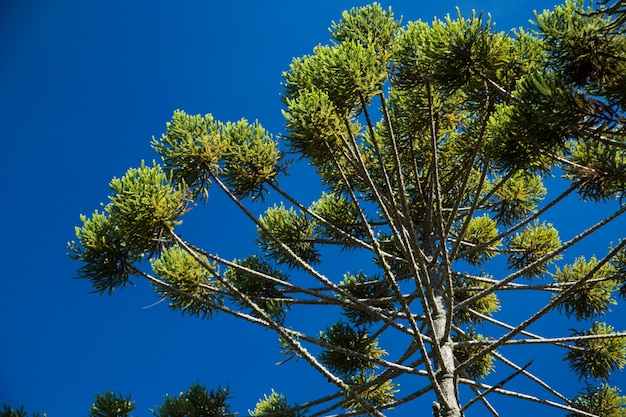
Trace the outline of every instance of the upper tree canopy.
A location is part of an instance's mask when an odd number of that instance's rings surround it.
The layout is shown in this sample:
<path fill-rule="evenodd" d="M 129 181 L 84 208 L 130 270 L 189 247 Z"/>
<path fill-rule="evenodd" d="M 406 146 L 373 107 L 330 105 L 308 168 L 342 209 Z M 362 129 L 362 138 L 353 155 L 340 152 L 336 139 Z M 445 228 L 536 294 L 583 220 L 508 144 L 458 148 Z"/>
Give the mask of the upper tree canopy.
<path fill-rule="evenodd" d="M 331 44 L 315 47 L 310 55 L 294 59 L 284 77 L 285 132 L 274 137 L 257 122 L 219 122 L 212 117 L 175 112 L 163 135 L 151 142 L 162 161 L 132 169 L 110 183 L 112 194 L 102 210 L 81 218 L 70 256 L 82 262 L 78 275 L 91 281 L 97 293 L 112 292 L 135 276 L 147 278 L 175 310 L 202 317 L 228 313 L 276 331 L 283 354 L 302 359 L 336 386 L 336 392 L 321 399 L 310 398 L 294 409 L 276 392 L 259 402 L 253 416 L 288 410 L 274 415 L 323 415 L 335 413 L 385 415 L 393 409 L 416 413 L 409 405 L 417 398 L 432 392 L 434 416 L 499 415 L 489 399 L 497 394 L 527 399 L 583 416 L 623 416 L 626 399 L 609 384 L 610 373 L 626 365 L 626 338 L 602 320 L 625 292 L 626 242 L 595 242 L 596 252 L 580 255 L 575 245 L 623 214 L 626 185 L 626 47 L 624 1 L 585 7 L 582 2 L 568 1 L 563 5 L 536 15 L 535 30 L 496 31 L 488 15 L 402 23 L 377 3 L 348 11 L 331 28 Z M 231 260 L 203 250 L 176 233 L 185 213 L 202 203 L 212 204 L 208 189 L 220 188 L 256 227 L 259 252 Z M 573 400 L 559 391 L 563 376 L 546 375 L 529 364 L 518 364 L 506 357 L 513 345 L 543 344 L 559 351 L 573 374 L 588 384 Z M 545 217 L 571 195 L 578 195 L 581 204 L 604 202 L 614 210 L 607 217 L 566 241 Z M 311 204 L 302 204 L 280 186 L 280 179 L 294 162 L 312 164 L 326 190 Z M 542 306 L 516 322 L 500 312 L 502 293 L 512 293 Z M 319 323 L 319 334 L 306 333 L 290 313 L 294 310 L 337 312 L 336 322 Z M 529 331 L 533 323 L 560 313 L 572 323 L 554 331 L 560 338 L 546 338 Z M 325 261 L 335 249 L 360 263 L 356 270 Z M 248 205 L 263 202 L 270 193 L 284 202 L 269 206 L 261 216 L 254 216 Z M 510 390 L 504 385 L 512 379 L 524 379 L 529 392 Z"/>

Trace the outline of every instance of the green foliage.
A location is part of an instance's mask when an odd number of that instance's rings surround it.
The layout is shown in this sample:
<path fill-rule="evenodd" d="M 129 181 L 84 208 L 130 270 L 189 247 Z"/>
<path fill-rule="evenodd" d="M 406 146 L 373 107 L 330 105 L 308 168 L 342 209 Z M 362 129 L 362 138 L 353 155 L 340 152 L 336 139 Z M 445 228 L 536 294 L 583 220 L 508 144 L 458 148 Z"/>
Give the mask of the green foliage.
<path fill-rule="evenodd" d="M 299 91 L 296 97 L 287 97 L 285 100 L 288 110 L 283 112 L 286 122 L 285 128 L 289 136 L 289 145 L 293 151 L 309 158 L 314 162 L 316 166 L 327 161 L 330 153 L 342 146 L 342 134 L 346 133 L 345 123 L 341 116 L 337 114 L 337 107 L 330 99 L 328 93 L 319 89 L 313 88 L 305 91 Z"/>
<path fill-rule="evenodd" d="M 288 276 L 265 261 L 261 259 L 256 255 L 252 255 L 242 260 L 235 260 L 236 267 L 231 267 L 225 272 L 225 277 L 243 293 L 254 301 L 279 323 L 283 322 L 289 308 L 288 302 L 281 300 L 274 300 L 282 297 L 279 281 L 288 281 Z M 251 309 L 245 301 L 236 299 L 233 301 L 243 309 Z M 251 311 L 252 315 L 256 315 L 255 311 Z"/>
<path fill-rule="evenodd" d="M 332 22 L 330 31 L 334 39 L 340 43 L 352 41 L 357 42 L 365 46 L 372 46 L 381 58 L 381 62 L 388 62 L 392 50 L 394 37 L 399 29 L 399 22 L 394 19 L 394 15 L 390 6 L 386 11 L 382 9 L 381 5 L 375 2 L 370 5 L 351 9 L 342 13 L 342 18 L 338 23 Z"/>
<path fill-rule="evenodd" d="M 3 408 L 0 412 L 0 416 L 3 417 L 26 417 L 27 413 L 23 405 L 19 409 L 15 409 L 6 404 L 3 404 Z"/>
<path fill-rule="evenodd" d="M 585 115 L 585 101 L 583 95 L 568 84 L 556 73 L 551 71 L 545 71 L 531 74 L 519 81 L 516 87 L 514 103 L 498 105 L 489 124 L 490 139 L 487 149 L 488 154 L 494 161 L 496 166 L 501 169 L 532 171 L 547 171 L 556 163 L 549 156 L 558 155 L 566 149 L 566 141 L 578 129 L 577 124 Z"/>
<path fill-rule="evenodd" d="M 382 91 L 382 87 L 388 76 L 386 67 L 382 65 L 378 55 L 382 51 L 377 51 L 374 45 L 366 45 L 353 41 L 348 41 L 332 46 L 317 46 L 311 55 L 296 59 L 291 63 L 289 72 L 283 74 L 285 89 L 283 99 L 288 103 L 287 99 L 294 99 L 304 92 L 318 90 L 326 92 L 330 101 L 335 106 L 338 115 L 347 115 L 357 106 L 361 105 L 361 100 L 370 98 Z"/>
<path fill-rule="evenodd" d="M 261 249 L 269 258 L 281 264 L 285 264 L 293 268 L 301 265 L 294 255 L 298 257 L 303 261 L 313 265 L 317 264 L 320 260 L 320 255 L 314 244 L 315 240 L 314 232 L 316 228 L 316 223 L 309 218 L 303 213 L 299 214 L 294 208 L 286 209 L 282 203 L 266 210 L 265 214 L 259 217 L 258 243 Z M 287 249 L 291 250 L 291 254 Z"/>
<path fill-rule="evenodd" d="M 158 140 L 153 137 L 152 146 L 161 157 L 163 166 L 172 172 L 174 178 L 189 187 L 195 198 L 207 199 L 212 176 L 218 171 L 220 162 L 228 146 L 227 142 L 221 136 L 219 122 L 214 121 L 212 115 L 208 114 L 203 117 L 199 115 L 191 116 L 180 110 L 176 110 L 170 122 L 166 123 L 166 132 Z"/>
<path fill-rule="evenodd" d="M 471 310 L 484 315 L 491 316 L 500 309 L 500 301 L 495 293 L 489 293 L 469 304 L 466 309 L 457 309 L 454 311 L 455 317 L 455 321 L 460 324 L 473 323 L 482 323 L 483 319 L 470 311 Z M 483 290 L 489 287 L 489 283 L 480 281 L 467 277 L 460 277 L 455 280 L 455 302 L 458 303 L 478 294 Z"/>
<path fill-rule="evenodd" d="M 230 407 L 227 401 L 231 396 L 228 388 L 223 388 L 219 387 L 214 390 L 208 391 L 205 386 L 195 382 L 186 392 L 181 392 L 178 396 L 172 397 L 166 395 L 162 405 L 157 406 L 155 410 L 151 410 L 152 414 L 158 417 L 186 417 L 231 416 Z"/>
<path fill-rule="evenodd" d="M 291 359 L 295 357 L 300 359 L 300 353 L 296 352 L 293 347 L 289 340 L 281 335 L 279 335 L 279 343 L 277 347 L 279 348 L 279 353 L 283 355 L 288 355 L 287 359 L 281 362 L 278 362 L 277 365 L 280 365 L 285 363 Z M 299 342 L 299 334 L 289 329 L 287 332 L 290 338 Z"/>
<path fill-rule="evenodd" d="M 606 380 L 611 372 L 622 369 L 626 364 L 626 336 L 619 337 L 593 338 L 576 340 L 575 346 L 583 349 L 570 349 L 564 358 L 569 362 L 571 368 L 578 374 L 580 379 L 585 378 L 597 378 Z M 595 322 L 589 331 L 575 331 L 574 334 L 579 336 L 596 335 L 610 335 L 614 333 L 614 328 L 604 323 Z"/>
<path fill-rule="evenodd" d="M 275 183 L 277 175 L 285 169 L 281 160 L 282 156 L 277 143 L 270 134 L 257 122 L 251 126 L 245 119 L 235 123 L 228 123 L 223 126 L 222 133 L 229 146 L 225 154 L 225 159 L 221 175 L 225 183 L 230 186 L 235 195 L 240 198 L 251 197 L 255 199 L 259 198 L 262 200 L 268 184 Z"/>
<path fill-rule="evenodd" d="M 366 406 L 361 401 L 365 401 L 366 404 L 377 409 L 383 409 L 381 408 L 391 409 L 397 389 L 398 385 L 388 379 L 378 380 L 378 375 L 372 372 L 368 373 L 360 373 L 347 378 L 347 384 L 359 391 L 360 402 L 350 397 L 344 402 L 343 407 L 359 413 L 358 415 L 370 416 L 373 414 L 367 411 Z"/>
<path fill-rule="evenodd" d="M 611 98 L 623 97 L 623 91 L 619 91 L 620 83 L 622 87 L 626 70 L 626 41 L 623 36 L 614 36 L 613 19 L 599 13 L 594 13 L 591 8 L 585 8 L 582 1 L 567 0 L 564 4 L 556 7 L 551 11 L 545 11 L 540 14 L 536 14 L 537 28 L 545 39 L 547 47 L 550 65 L 563 74 L 568 81 L 578 86 L 585 86 L 594 95 L 606 95 Z"/>
<path fill-rule="evenodd" d="M 611 266 L 615 269 L 619 284 L 621 285 L 620 290 L 620 296 L 626 300 L 626 248 L 623 248 L 617 252 L 616 256 L 611 259 Z"/>
<path fill-rule="evenodd" d="M 140 168 L 130 168 L 122 178 L 114 178 L 109 185 L 113 193 L 102 213 L 95 211 L 91 218 L 81 215 L 82 227 L 76 227 L 75 231 L 78 242 L 71 242 L 68 246 L 71 252 L 70 257 L 85 263 L 79 270 L 79 278 L 89 279 L 98 293 L 108 291 L 110 295 L 116 287 L 125 287 L 134 271 L 133 265 L 144 258 L 156 254 L 168 246 L 171 241 L 170 234 L 176 225 L 181 224 L 180 218 L 187 210 L 188 196 L 184 188 L 180 185 L 173 187 L 159 165 L 148 167 L 142 163 Z"/>
<path fill-rule="evenodd" d="M 582 279 L 591 279 L 595 278 L 599 279 L 586 283 L 558 305 L 559 311 L 564 311 L 569 318 L 573 314 L 577 320 L 585 320 L 594 318 L 605 314 L 609 309 L 609 305 L 613 305 L 617 304 L 612 295 L 617 286 L 616 282 L 610 278 L 615 274 L 614 268 L 609 264 L 605 264 L 600 269 L 596 268 L 598 263 L 594 256 L 587 262 L 583 256 L 575 260 L 574 264 L 564 266 L 562 270 L 557 267 L 556 271 L 553 275 L 554 281 L 573 284 Z M 569 287 L 565 286 L 564 291 Z"/>
<path fill-rule="evenodd" d="M 131 399 L 131 394 L 125 397 L 120 394 L 116 394 L 110 391 L 108 391 L 101 394 L 95 394 L 94 402 L 89 411 L 89 417 L 129 417 L 131 412 L 136 408 L 135 403 Z"/>
<path fill-rule="evenodd" d="M 508 248 L 511 253 L 508 257 L 508 265 L 509 269 L 520 270 L 527 267 L 543 258 L 545 256 L 556 250 L 561 246 L 561 242 L 558 236 L 558 232 L 551 224 L 543 222 L 540 225 L 538 219 L 534 223 L 527 226 L 520 232 L 511 237 L 508 243 Z M 530 268 L 523 274 L 525 277 L 532 278 L 542 277 L 547 271 L 547 265 L 560 258 L 555 256 L 545 262 L 542 262 Z"/>
<path fill-rule="evenodd" d="M 376 3 L 371 6 L 355 9 L 344 13 L 341 21 L 332 25 L 331 32 L 338 42 L 331 46 L 317 46 L 310 55 L 294 59 L 288 71 L 283 73 L 285 91 L 282 97 L 287 108 L 283 113 L 286 119 L 287 145 L 304 157 L 310 158 L 325 182 L 334 188 L 343 181 L 336 171 L 337 160 L 348 169 L 357 169 L 356 165 L 348 168 L 346 148 L 354 138 L 359 137 L 360 129 L 350 115 L 356 108 L 360 108 L 373 97 L 383 92 L 382 87 L 388 79 L 392 44 L 398 25 L 390 11 L 386 12 Z"/>
<path fill-rule="evenodd" d="M 587 384 L 585 391 L 581 391 L 574 400 L 574 406 L 578 409 L 602 417 L 626 417 L 626 396 L 621 396 L 618 388 L 613 387 L 603 384 L 597 387 Z M 569 413 L 567 417 L 577 417 L 583 415 L 578 413 Z"/>
<path fill-rule="evenodd" d="M 603 201 L 618 198 L 623 198 L 626 187 L 626 152 L 624 147 L 609 147 L 603 146 L 597 141 L 582 139 L 570 145 L 571 159 L 573 164 L 565 167 L 566 178 L 571 179 L 577 188 L 582 197 L 594 201 Z M 616 143 L 624 143 L 624 138 L 615 137 Z"/>
<path fill-rule="evenodd" d="M 270 395 L 264 395 L 264 398 L 258 401 L 253 411 L 249 411 L 250 416 L 264 416 L 262 415 L 278 412 L 284 412 L 279 415 L 287 417 L 304 417 L 307 410 L 300 410 L 286 411 L 292 408 L 296 408 L 297 404 L 293 407 L 289 406 L 288 402 L 284 396 L 275 392 L 273 389 Z"/>
<path fill-rule="evenodd" d="M 467 19 L 463 18 L 457 8 L 458 16 L 454 21 L 449 15 L 443 20 L 435 20 L 425 35 L 423 46 L 425 70 L 432 74 L 434 80 L 448 91 L 453 91 L 460 88 L 468 88 L 469 93 L 478 87 L 471 84 L 476 81 L 473 75 L 477 72 L 486 74 L 495 74 L 505 68 L 510 56 L 512 40 L 503 33 L 494 33 L 490 15 L 484 22 L 481 16 L 477 16 L 473 13 L 471 18 Z"/>
<path fill-rule="evenodd" d="M 75 228 L 75 233 L 79 243 L 73 241 L 68 244 L 71 258 L 84 263 L 78 270 L 78 277 L 89 279 L 95 291 L 101 294 L 107 291 L 110 295 L 116 287 L 123 287 L 127 284 L 132 273 L 132 265 L 142 259 L 142 254 L 125 245 L 123 231 L 116 225 L 112 223 L 107 215 L 96 210 L 90 219 L 81 214 L 80 219 L 84 226 Z"/>
<path fill-rule="evenodd" d="M 319 200 L 313 202 L 310 208 L 310 210 L 321 217 L 333 226 L 350 235 L 360 239 L 366 237 L 366 233 L 364 226 L 361 221 L 357 205 L 352 201 L 348 200 L 336 193 L 323 193 Z M 319 237 L 341 242 L 344 241 L 347 246 L 350 242 L 345 242 L 346 238 L 339 233 L 318 223 L 318 228 L 317 233 Z"/>
<path fill-rule="evenodd" d="M 343 280 L 339 285 L 345 289 L 349 294 L 358 299 L 363 300 L 369 305 L 373 305 L 377 308 L 389 311 L 395 308 L 391 301 L 383 301 L 385 300 L 391 300 L 393 295 L 392 291 L 388 283 L 375 277 L 370 279 L 362 272 L 355 274 L 345 274 Z M 370 312 L 342 305 L 343 315 L 351 321 L 357 327 L 371 324 L 375 319 Z"/>
<path fill-rule="evenodd" d="M 23 404 L 19 409 L 13 408 L 6 404 L 2 404 L 4 405 L 0 411 L 0 417 L 27 417 L 28 415 L 27 411 L 25 410 Z M 39 413 L 33 413 L 31 417 L 39 417 L 42 415 Z M 46 417 L 46 414 L 44 412 L 43 417 Z"/>
<path fill-rule="evenodd" d="M 153 167 L 147 167 L 143 162 L 140 168 L 130 168 L 122 178 L 114 178 L 109 185 L 113 193 L 110 197 L 110 202 L 105 208 L 111 219 L 124 233 L 124 242 L 139 252 L 143 252 L 148 256 L 158 252 L 169 242 L 169 231 L 182 222 L 178 219 L 186 212 L 189 199 L 188 195 L 183 184 L 172 187 L 171 180 L 155 162 Z"/>
<path fill-rule="evenodd" d="M 498 236 L 498 232 L 495 220 L 486 214 L 471 219 L 463 236 L 463 243 L 471 247 L 480 246 L 487 242 L 491 241 Z M 472 265 L 477 265 L 494 257 L 498 253 L 493 249 L 501 245 L 501 240 L 497 240 L 484 249 L 471 252 L 464 259 Z"/>
<path fill-rule="evenodd" d="M 546 170 L 551 163 L 545 158 L 549 153 L 556 154 L 567 149 L 566 141 L 576 135 L 589 134 L 595 139 L 599 133 L 609 132 L 624 122 L 615 106 L 624 110 L 626 77 L 626 39 L 614 30 L 611 17 L 583 7 L 583 2 L 567 0 L 563 5 L 536 15 L 538 33 L 545 45 L 546 64 L 552 71 L 541 72 L 522 79 L 515 91 L 516 103 L 501 106 L 496 113 L 491 130 L 493 137 L 491 155 L 503 166 Z M 623 181 L 625 169 L 623 162 L 607 172 L 585 164 L 567 166 L 571 177 L 576 179 L 580 174 L 581 193 L 586 197 L 597 199 L 614 192 Z M 603 153 L 612 155 L 621 153 L 610 146 L 599 153 L 599 166 L 612 167 L 608 161 L 617 162 L 615 157 L 602 157 Z M 585 154 L 584 149 L 587 145 L 577 138 L 577 153 Z M 597 182 L 608 182 L 609 186 L 603 190 Z M 597 97 L 606 97 L 606 103 Z"/>
<path fill-rule="evenodd" d="M 319 355 L 321 362 L 328 366 L 331 371 L 336 372 L 345 377 L 351 377 L 364 371 L 372 369 L 376 366 L 375 360 L 380 358 L 387 353 L 378 347 L 378 342 L 374 339 L 370 337 L 367 331 L 355 329 L 348 324 L 341 322 L 337 322 L 319 334 L 319 338 L 321 342 L 337 347 L 338 349 L 329 348 L 325 350 Z"/>
<path fill-rule="evenodd" d="M 206 257 L 200 255 L 201 263 L 180 246 L 172 246 L 162 252 L 158 258 L 151 258 L 150 263 L 157 277 L 166 284 L 154 283 L 154 291 L 162 297 L 169 299 L 169 305 L 171 309 L 203 318 L 211 318 L 214 311 L 214 306 L 222 304 L 222 300 L 220 284 L 214 279 L 215 263 L 209 262 Z M 172 288 L 177 289 L 172 292 Z"/>
<path fill-rule="evenodd" d="M 624 28 L 626 21 L 626 6 L 622 0 L 598 0 L 598 4 L 600 5 L 600 12 L 595 12 L 597 13 L 606 14 L 612 21 L 609 27 L 614 30 L 621 28 Z"/>
<path fill-rule="evenodd" d="M 454 338 L 455 343 L 454 352 L 455 357 L 460 364 L 473 357 L 483 349 L 484 345 L 480 343 L 469 344 L 464 342 L 482 342 L 486 340 L 484 336 L 476 333 L 472 326 L 467 333 L 457 333 Z M 494 359 L 493 355 L 488 354 L 478 360 L 474 361 L 468 366 L 463 369 L 463 373 L 469 378 L 474 379 L 482 379 L 493 371 L 495 367 L 493 363 Z"/>
<path fill-rule="evenodd" d="M 218 177 L 231 187 L 234 194 L 240 198 L 250 197 L 263 200 L 268 184 L 275 183 L 277 175 L 285 170 L 285 164 L 282 160 L 282 154 L 272 136 L 257 122 L 250 124 L 245 118 L 235 123 L 215 122 L 211 114 L 191 116 L 177 109 L 171 121 L 166 124 L 166 133 L 158 140 L 153 137 L 152 146 L 159 154 L 165 167 L 171 172 L 175 183 L 183 185 L 188 188 L 193 197 L 207 201 L 209 188 L 214 178 Z"/>
<path fill-rule="evenodd" d="M 500 225 L 511 225 L 520 220 L 536 212 L 537 204 L 546 196 L 546 190 L 539 175 L 525 175 L 520 172 L 504 182 L 497 188 L 494 195 L 495 198 L 494 217 Z"/>

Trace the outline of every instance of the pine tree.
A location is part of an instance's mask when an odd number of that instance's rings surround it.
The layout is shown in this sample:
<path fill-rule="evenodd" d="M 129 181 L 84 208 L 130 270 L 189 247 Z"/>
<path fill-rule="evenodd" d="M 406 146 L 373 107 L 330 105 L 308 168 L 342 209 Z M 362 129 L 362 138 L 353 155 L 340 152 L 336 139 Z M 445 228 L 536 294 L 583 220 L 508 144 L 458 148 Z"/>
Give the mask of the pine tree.
<path fill-rule="evenodd" d="M 623 0 L 586 7 L 582 1 L 567 0 L 561 7 L 535 14 L 535 31 L 497 32 L 489 16 L 478 15 L 401 23 L 378 3 L 344 12 L 340 21 L 331 25 L 331 44 L 315 47 L 311 54 L 295 59 L 283 75 L 285 132 L 275 137 L 255 121 L 221 122 L 211 117 L 176 111 L 162 136 L 151 141 L 161 161 L 142 165 L 111 181 L 110 201 L 90 216 L 82 216 L 76 242 L 70 242 L 71 256 L 82 263 L 78 276 L 90 280 L 96 292 L 111 293 L 138 276 L 151 282 L 157 295 L 168 300 L 172 309 L 207 319 L 226 313 L 275 331 L 285 358 L 298 357 L 335 385 L 337 393 L 292 407 L 275 391 L 261 401 L 250 415 L 385 415 L 423 396 L 432 394 L 434 417 L 486 414 L 469 408 L 479 402 L 493 415 L 499 415 L 489 398 L 500 394 L 545 404 L 547 411 L 579 416 L 625 416 L 625 398 L 610 382 L 610 374 L 626 365 L 626 335 L 608 323 L 610 307 L 626 296 L 626 242 L 594 242 L 598 252 L 577 257 L 576 243 L 593 239 L 597 230 L 611 225 L 626 211 L 626 42 Z M 177 233 L 185 214 L 211 202 L 208 194 L 218 188 L 257 228 L 258 252 L 232 260 L 204 250 Z M 506 357 L 508 352 L 539 344 L 560 350 L 571 374 L 587 383 L 575 399 L 560 393 L 558 379 Z M 565 241 L 545 216 L 576 195 L 581 206 L 604 202 L 615 210 L 602 220 Z M 312 165 L 325 191 L 311 204 L 303 204 L 278 183 L 296 161 Z M 289 314 L 295 311 L 340 310 L 336 321 L 320 325 L 319 335 L 303 332 Z M 498 316 L 506 294 L 513 293 L 521 300 L 544 301 L 541 307 L 516 323 Z M 571 325 L 553 330 L 560 337 L 545 337 L 528 331 L 532 323 L 560 315 Z M 335 250 L 361 263 L 354 271 L 323 262 L 327 255 Z M 505 387 L 513 379 L 523 379 L 544 389 L 542 397 Z M 187 393 L 158 409 L 155 415 L 177 415 L 165 409 L 187 406 Z M 281 200 L 254 214 L 270 195 Z M 227 416 L 229 407 L 221 403 L 212 413 Z"/>

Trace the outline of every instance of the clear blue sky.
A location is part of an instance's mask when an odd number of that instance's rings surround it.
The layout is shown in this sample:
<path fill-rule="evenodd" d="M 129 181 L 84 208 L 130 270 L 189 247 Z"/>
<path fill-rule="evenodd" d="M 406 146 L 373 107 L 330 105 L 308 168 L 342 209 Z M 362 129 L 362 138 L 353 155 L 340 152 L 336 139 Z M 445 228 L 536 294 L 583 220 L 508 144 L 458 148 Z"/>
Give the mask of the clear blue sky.
<path fill-rule="evenodd" d="M 214 322 L 191 319 L 169 311 L 165 303 L 149 307 L 157 300 L 143 281 L 110 297 L 91 294 L 89 283 L 72 279 L 78 264 L 66 258 L 66 242 L 73 239 L 79 213 L 90 214 L 108 196 L 108 181 L 129 168 L 156 157 L 149 145 L 152 135 L 159 136 L 176 108 L 192 113 L 213 113 L 218 120 L 258 119 L 270 132 L 281 133 L 283 123 L 279 98 L 281 75 L 294 57 L 309 53 L 316 44 L 328 42 L 328 27 L 345 9 L 365 4 L 361 1 L 164 1 L 4 0 L 0 5 L 0 115 L 3 173 L 0 177 L 2 233 L 0 241 L 0 402 L 48 413 L 49 417 L 86 415 L 95 393 L 110 389 L 126 394 L 132 392 L 138 407 L 137 416 L 149 416 L 149 408 L 161 403 L 164 394 L 176 394 L 198 380 L 210 387 L 229 384 L 234 396 L 232 409 L 244 415 L 269 388 L 285 393 L 291 401 L 306 402 L 320 380 L 301 363 L 276 367 L 275 335 L 221 315 Z M 384 2 L 406 21 L 444 16 L 459 5 L 466 16 L 472 8 L 491 12 L 499 30 L 528 25 L 533 9 L 552 8 L 554 0 L 528 1 L 401 1 Z M 193 213 L 196 229 L 186 232 L 196 243 L 227 257 L 247 256 L 253 242 L 252 227 L 224 227 L 234 209 L 215 196 L 210 208 Z M 597 209 L 585 211 L 564 209 L 554 220 L 562 227 L 588 220 Z M 626 379 L 620 374 L 612 382 L 626 390 Z M 505 412 L 509 416 L 523 415 L 521 405 Z M 580 385 L 569 373 L 563 375 L 571 379 L 570 394 Z M 611 228 L 623 234 L 625 222 Z M 596 252 L 606 253 L 604 240 Z"/>

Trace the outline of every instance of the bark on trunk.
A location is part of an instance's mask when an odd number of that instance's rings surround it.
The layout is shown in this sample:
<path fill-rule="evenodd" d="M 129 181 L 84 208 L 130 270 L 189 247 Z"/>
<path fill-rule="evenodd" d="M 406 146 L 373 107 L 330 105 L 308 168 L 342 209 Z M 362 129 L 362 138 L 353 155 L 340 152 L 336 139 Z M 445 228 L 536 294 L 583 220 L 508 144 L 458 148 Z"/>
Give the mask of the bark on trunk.
<path fill-rule="evenodd" d="M 461 417 L 462 415 L 459 402 L 457 384 L 457 378 L 455 375 L 455 364 L 453 348 L 453 344 L 449 334 L 446 334 L 447 314 L 444 284 L 441 276 L 441 272 L 437 266 L 434 265 L 429 268 L 429 281 L 432 289 L 433 297 L 433 329 L 432 334 L 434 341 L 440 348 L 440 356 L 434 355 L 436 379 L 441 390 L 440 396 L 438 404 L 433 406 L 434 410 L 434 417 Z"/>

